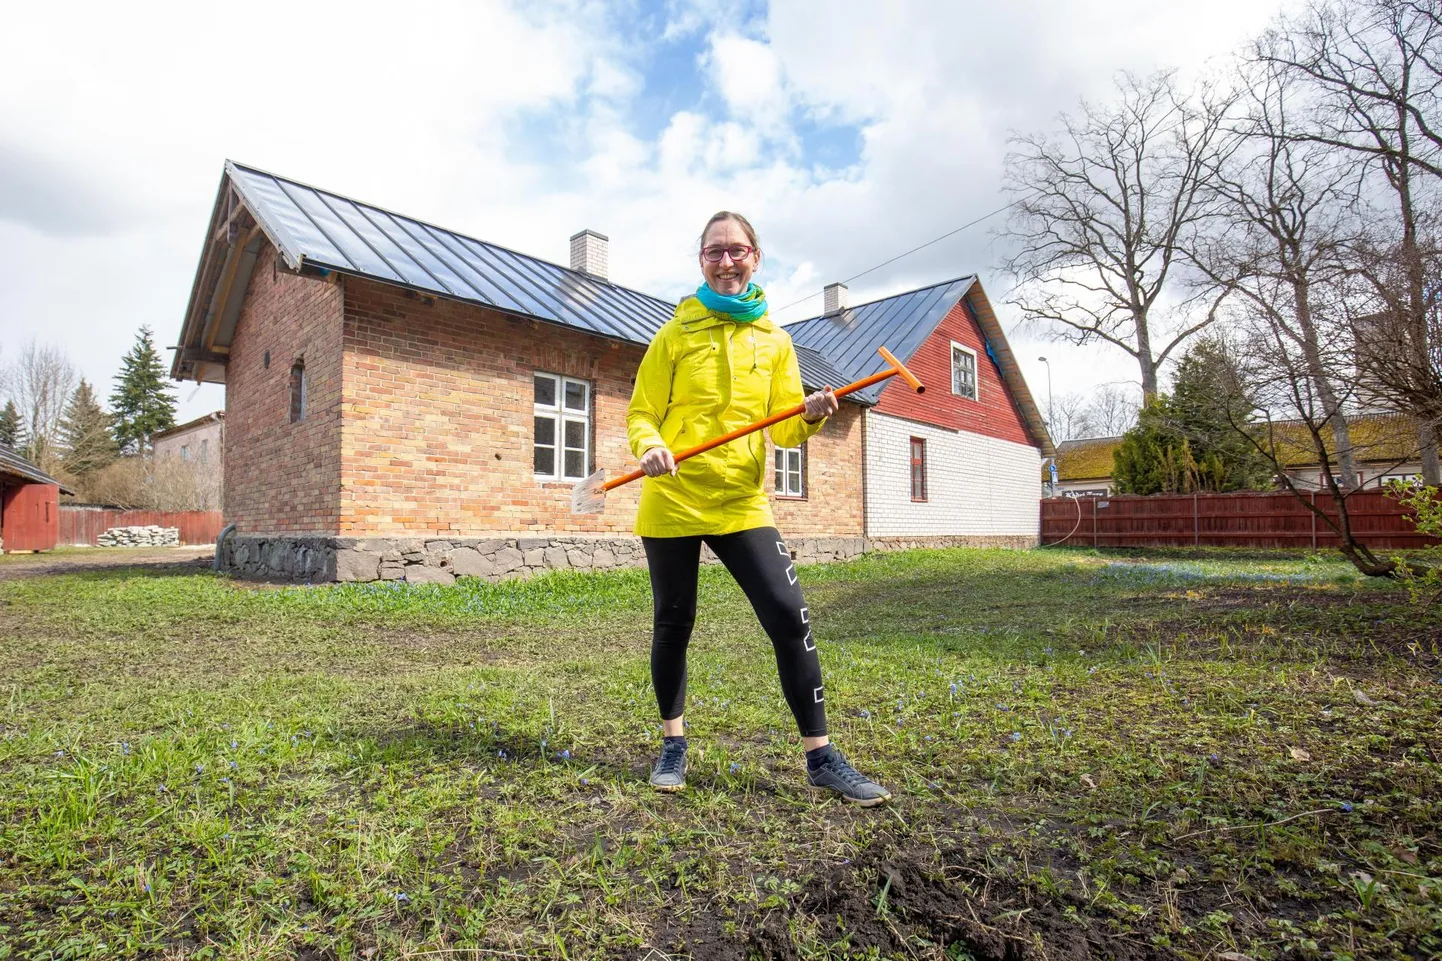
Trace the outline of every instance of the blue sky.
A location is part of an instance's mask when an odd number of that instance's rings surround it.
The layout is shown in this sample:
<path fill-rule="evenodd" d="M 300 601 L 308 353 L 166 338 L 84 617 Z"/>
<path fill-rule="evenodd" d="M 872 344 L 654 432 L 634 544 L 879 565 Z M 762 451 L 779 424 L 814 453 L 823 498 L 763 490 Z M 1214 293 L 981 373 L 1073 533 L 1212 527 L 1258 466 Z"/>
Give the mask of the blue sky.
<path fill-rule="evenodd" d="M 243 17 L 195 4 L 95 5 L 82 16 L 66 5 L 30 5 L 12 14 L 0 39 L 0 366 L 31 341 L 60 347 L 103 395 L 142 323 L 167 347 L 178 336 L 222 162 L 230 158 L 562 263 L 570 234 L 587 226 L 610 236 L 612 279 L 657 295 L 676 298 L 697 284 L 693 247 L 700 224 L 717 208 L 742 209 L 758 225 L 767 254 L 761 280 L 775 305 L 804 301 L 779 319 L 796 321 L 816 309 L 822 285 L 860 272 L 999 206 L 1008 132 L 1046 130 L 1081 97 L 1105 97 L 1117 71 L 1175 67 L 1194 77 L 1213 69 L 1278 11 L 1282 0 L 1216 0 L 1203 8 L 1138 0 L 1017 0 L 1009 4 L 779 0 L 771 3 L 422 1 L 410 5 L 256 0 Z M 1009 290 L 993 220 L 865 276 L 852 287 L 857 301 L 977 272 L 996 302 Z M 1050 343 L 1041 332 L 1014 331 L 1013 341 L 1035 391 L 1047 375 L 1034 356 L 1049 354 L 1057 392 L 1137 377 L 1123 357 Z M 180 386 L 181 416 L 190 418 L 224 405 L 220 387 Z"/>

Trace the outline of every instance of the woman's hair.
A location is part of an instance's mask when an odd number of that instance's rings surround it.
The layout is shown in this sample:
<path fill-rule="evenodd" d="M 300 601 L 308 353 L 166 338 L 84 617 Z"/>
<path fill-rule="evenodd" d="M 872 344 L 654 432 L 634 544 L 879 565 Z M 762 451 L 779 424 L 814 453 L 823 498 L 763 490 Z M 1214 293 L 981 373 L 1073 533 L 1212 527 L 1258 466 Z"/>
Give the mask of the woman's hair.
<path fill-rule="evenodd" d="M 744 215 L 735 212 L 723 210 L 714 214 L 707 222 L 700 236 L 699 247 L 704 247 L 705 237 L 711 226 L 721 221 L 730 220 L 739 224 L 748 237 L 752 246 L 760 251 L 761 247 L 758 237 L 754 228 Z"/>

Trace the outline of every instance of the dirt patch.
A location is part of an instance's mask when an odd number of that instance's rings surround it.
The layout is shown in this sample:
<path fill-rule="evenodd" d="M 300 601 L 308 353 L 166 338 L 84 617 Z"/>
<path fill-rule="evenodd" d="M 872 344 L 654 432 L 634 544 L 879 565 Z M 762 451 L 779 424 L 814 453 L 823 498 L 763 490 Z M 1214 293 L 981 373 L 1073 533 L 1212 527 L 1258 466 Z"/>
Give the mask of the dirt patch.
<path fill-rule="evenodd" d="M 189 573 L 210 568 L 214 558 L 214 547 L 209 544 L 151 549 L 103 548 L 71 552 L 5 555 L 0 563 L 0 581 L 61 574 L 111 570 L 119 568 L 140 568 L 149 573 Z"/>

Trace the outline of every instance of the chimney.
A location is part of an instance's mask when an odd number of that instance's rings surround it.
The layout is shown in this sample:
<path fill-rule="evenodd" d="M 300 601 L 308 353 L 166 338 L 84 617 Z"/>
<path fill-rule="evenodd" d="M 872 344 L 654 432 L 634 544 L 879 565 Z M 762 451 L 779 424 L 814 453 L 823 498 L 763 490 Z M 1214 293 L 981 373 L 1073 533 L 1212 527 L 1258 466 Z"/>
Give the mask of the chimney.
<path fill-rule="evenodd" d="M 608 269 L 608 237 L 586 228 L 570 238 L 570 265 L 573 270 L 583 272 L 603 280 L 607 279 Z"/>
<path fill-rule="evenodd" d="M 849 290 L 843 283 L 834 283 L 824 286 L 824 315 L 829 315 L 837 313 L 849 307 Z"/>

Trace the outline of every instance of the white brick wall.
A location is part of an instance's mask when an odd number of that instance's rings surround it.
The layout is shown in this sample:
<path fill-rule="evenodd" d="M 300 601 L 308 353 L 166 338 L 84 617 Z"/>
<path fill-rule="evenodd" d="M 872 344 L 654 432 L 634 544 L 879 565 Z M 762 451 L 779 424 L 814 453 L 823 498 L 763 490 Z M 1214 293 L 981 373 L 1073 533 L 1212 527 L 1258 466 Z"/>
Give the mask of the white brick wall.
<path fill-rule="evenodd" d="M 1041 495 L 1041 455 L 1037 448 L 965 432 L 959 432 L 866 411 L 866 533 L 872 537 L 983 535 L 1039 535 L 1039 502 Z M 926 440 L 927 502 L 918 503 L 911 501 L 909 440 L 914 437 Z"/>

